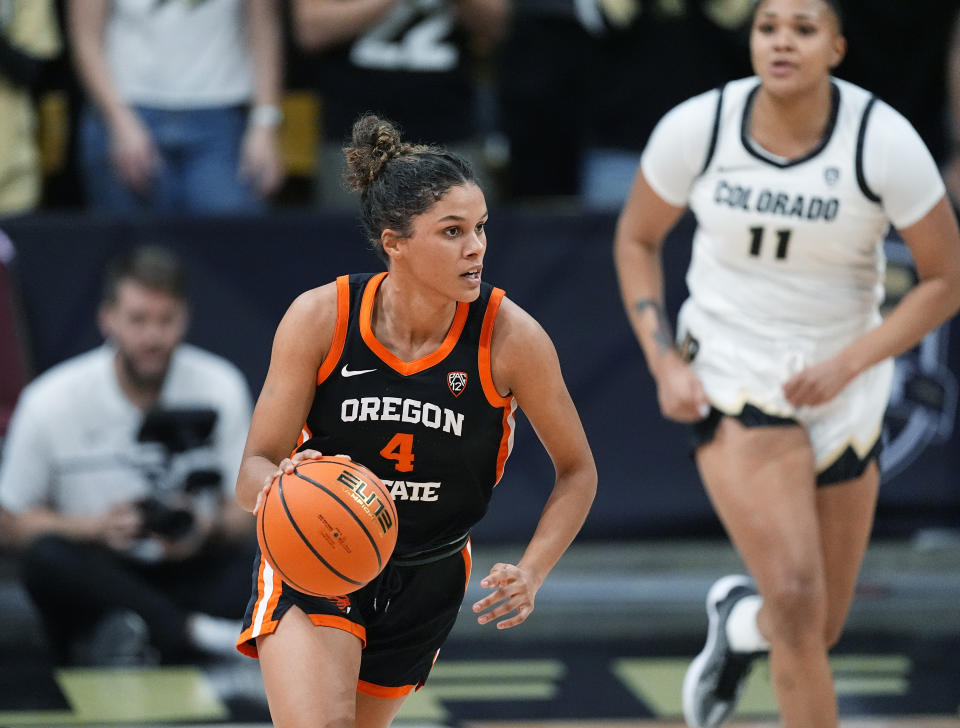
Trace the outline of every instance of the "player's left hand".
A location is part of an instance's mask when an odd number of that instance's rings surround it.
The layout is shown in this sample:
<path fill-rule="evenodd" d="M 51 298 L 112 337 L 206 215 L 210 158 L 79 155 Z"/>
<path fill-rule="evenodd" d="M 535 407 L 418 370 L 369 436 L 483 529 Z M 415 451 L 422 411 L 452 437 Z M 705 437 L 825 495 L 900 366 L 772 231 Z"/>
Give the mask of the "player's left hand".
<path fill-rule="evenodd" d="M 831 401 L 856 376 L 856 372 L 851 371 L 838 356 L 805 368 L 790 378 L 783 386 L 783 392 L 789 403 L 797 407 L 819 405 Z"/>
<path fill-rule="evenodd" d="M 274 475 L 271 477 L 271 481 L 282 474 L 293 474 L 296 466 L 306 461 L 315 460 L 323 457 L 322 453 L 313 449 L 306 449 L 304 450 L 295 452 L 291 457 L 285 458 L 278 464 L 278 468 Z"/>
<path fill-rule="evenodd" d="M 498 629 L 507 629 L 523 623 L 534 609 L 535 596 L 542 582 L 526 570 L 516 565 L 497 563 L 492 567 L 488 576 L 481 580 L 481 588 L 495 590 L 490 594 L 472 606 L 474 612 L 479 614 L 477 623 L 484 624 L 515 611 L 514 616 L 501 620 L 496 625 Z"/>

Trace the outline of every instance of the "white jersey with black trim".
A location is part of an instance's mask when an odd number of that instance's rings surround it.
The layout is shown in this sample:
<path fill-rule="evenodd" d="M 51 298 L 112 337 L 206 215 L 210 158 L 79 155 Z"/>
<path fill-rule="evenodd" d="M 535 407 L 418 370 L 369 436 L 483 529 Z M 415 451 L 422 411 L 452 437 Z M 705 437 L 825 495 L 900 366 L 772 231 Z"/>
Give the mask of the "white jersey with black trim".
<path fill-rule="evenodd" d="M 766 340 L 848 341 L 878 323 L 885 265 L 882 243 L 890 223 L 903 228 L 921 219 L 945 193 L 936 165 L 919 136 L 904 117 L 860 87 L 832 78 L 832 113 L 820 144 L 800 159 L 784 159 L 771 155 L 749 138 L 749 116 L 760 79 L 751 76 L 680 103 L 660 121 L 643 154 L 641 167 L 648 183 L 667 203 L 689 206 L 698 220 L 687 278 L 691 306 L 717 326 Z"/>

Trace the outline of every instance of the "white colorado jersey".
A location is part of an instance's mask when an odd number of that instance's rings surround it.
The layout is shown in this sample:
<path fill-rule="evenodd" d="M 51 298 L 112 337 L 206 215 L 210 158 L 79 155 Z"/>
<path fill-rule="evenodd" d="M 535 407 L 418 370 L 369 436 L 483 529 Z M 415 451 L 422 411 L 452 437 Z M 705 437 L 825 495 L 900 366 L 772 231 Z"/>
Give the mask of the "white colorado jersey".
<path fill-rule="evenodd" d="M 678 105 L 661 120 L 644 152 L 640 165 L 649 184 L 667 203 L 690 206 L 698 222 L 687 280 L 691 298 L 687 303 L 721 328 L 744 333 L 749 339 L 827 341 L 840 344 L 877 325 L 883 293 L 884 260 L 882 242 L 891 222 L 897 227 L 909 226 L 923 217 L 944 194 L 944 187 L 932 157 L 910 123 L 893 109 L 853 84 L 832 78 L 832 112 L 821 143 L 804 157 L 787 160 L 770 155 L 749 139 L 749 117 L 759 78 L 740 79 Z"/>

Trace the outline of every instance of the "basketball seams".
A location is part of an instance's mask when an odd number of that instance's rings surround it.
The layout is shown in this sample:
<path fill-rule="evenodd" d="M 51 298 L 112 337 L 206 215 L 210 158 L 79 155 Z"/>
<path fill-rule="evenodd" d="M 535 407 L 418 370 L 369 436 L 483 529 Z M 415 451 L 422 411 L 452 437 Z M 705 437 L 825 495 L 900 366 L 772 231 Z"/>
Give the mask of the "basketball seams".
<path fill-rule="evenodd" d="M 257 535 L 265 563 L 272 567 L 280 580 L 304 594 L 319 596 L 349 593 L 365 585 L 382 570 L 394 550 L 397 518 L 396 505 L 385 486 L 373 472 L 356 462 L 328 456 L 298 463 L 293 472 L 280 474 L 264 500 L 257 524 Z M 372 549 L 368 551 L 358 530 L 363 532 Z M 324 528 L 313 521 L 314 515 L 322 519 Z M 340 507 L 351 516 L 345 520 Z M 335 538 L 331 540 L 327 534 L 330 528 Z M 277 564 L 278 558 L 281 564 L 287 560 L 286 568 Z M 386 531 L 375 530 L 374 523 Z M 320 515 L 334 519 L 328 522 Z"/>
<path fill-rule="evenodd" d="M 368 539 L 377 557 L 378 567 L 382 567 L 382 560 L 380 550 L 374 538 L 364 523 L 343 499 L 337 494 L 321 483 L 301 473 L 295 469 L 295 473 L 297 477 L 319 488 L 325 492 L 345 510 L 361 529 Z M 304 541 L 317 556 L 322 559 L 311 544 L 307 540 L 293 520 L 292 514 L 288 511 L 288 515 L 297 532 Z M 347 579 L 353 583 L 362 585 L 362 583 Z M 370 482 L 365 479 L 364 482 Z"/>
<path fill-rule="evenodd" d="M 331 565 L 316 549 L 309 541 L 303 533 L 290 511 L 283 494 L 282 481 L 282 475 L 278 483 L 278 493 L 281 503 L 289 521 L 300 538 L 315 557 L 334 574 L 346 582 L 362 587 L 366 582 L 359 582 L 344 575 Z M 346 507 L 334 493 L 328 493 L 339 502 Z M 379 563 L 380 559 L 379 551 L 374 543 Z M 297 474 L 302 480 L 304 477 Z M 308 590 L 307 593 L 313 593 Z"/>
<path fill-rule="evenodd" d="M 299 590 L 308 593 L 313 593 L 298 585 L 296 581 L 290 577 L 284 570 L 280 568 L 267 539 L 266 532 L 266 510 L 272 499 L 266 498 L 261 506 L 261 514 L 259 519 L 260 539 L 261 546 L 266 552 L 264 555 L 274 570 L 280 574 L 282 579 Z M 278 479 L 278 488 L 282 478 Z M 295 529 L 297 525 L 293 524 Z"/>

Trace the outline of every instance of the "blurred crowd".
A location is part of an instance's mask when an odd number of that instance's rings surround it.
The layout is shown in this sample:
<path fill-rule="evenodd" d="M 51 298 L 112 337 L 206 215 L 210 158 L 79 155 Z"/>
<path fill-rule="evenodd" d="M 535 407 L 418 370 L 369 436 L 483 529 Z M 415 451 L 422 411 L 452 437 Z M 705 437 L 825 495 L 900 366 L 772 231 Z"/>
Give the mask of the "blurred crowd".
<path fill-rule="evenodd" d="M 342 143 L 357 115 L 371 110 L 398 123 L 409 138 L 446 145 L 472 160 L 493 203 L 547 203 L 617 209 L 629 189 L 640 153 L 657 119 L 678 101 L 750 72 L 746 42 L 750 0 L 0 0 L 0 216 L 42 210 L 83 209 L 114 215 L 154 211 L 251 214 L 282 207 L 342 209 L 355 204 L 342 186 Z M 910 119 L 940 163 L 955 199 L 960 198 L 960 36 L 956 3 L 938 1 L 905 6 L 897 0 L 877 0 L 868 5 L 844 1 L 849 52 L 836 74 L 872 90 Z"/>

